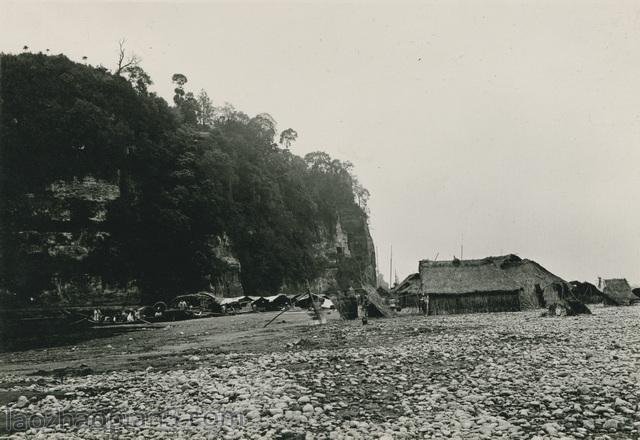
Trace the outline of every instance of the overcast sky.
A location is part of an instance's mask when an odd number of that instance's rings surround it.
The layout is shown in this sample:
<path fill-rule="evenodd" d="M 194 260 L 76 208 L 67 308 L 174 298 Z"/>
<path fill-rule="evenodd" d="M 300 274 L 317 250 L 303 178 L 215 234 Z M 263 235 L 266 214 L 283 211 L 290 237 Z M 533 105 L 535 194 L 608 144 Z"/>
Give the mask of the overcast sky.
<path fill-rule="evenodd" d="M 155 82 L 152 89 L 171 100 L 171 74 L 184 73 L 192 90 L 205 89 L 217 105 L 228 101 L 250 115 L 267 111 L 278 121 L 280 130 L 291 127 L 299 132 L 299 141 L 291 149 L 300 155 L 321 149 L 340 159 L 353 161 L 359 179 L 370 191 L 371 226 L 382 272 L 389 277 L 389 246 L 393 245 L 394 265 L 400 278 L 417 270 L 418 259 L 459 257 L 463 235 L 465 259 L 510 253 L 534 259 L 565 279 L 595 280 L 598 275 L 640 280 L 640 3 L 620 1 L 485 1 L 358 4 L 308 2 L 210 3 L 0 3 L 0 51 L 16 53 L 26 44 L 34 51 L 49 49 L 79 61 L 85 55 L 91 64 L 115 65 L 118 41 L 124 37 Z"/>

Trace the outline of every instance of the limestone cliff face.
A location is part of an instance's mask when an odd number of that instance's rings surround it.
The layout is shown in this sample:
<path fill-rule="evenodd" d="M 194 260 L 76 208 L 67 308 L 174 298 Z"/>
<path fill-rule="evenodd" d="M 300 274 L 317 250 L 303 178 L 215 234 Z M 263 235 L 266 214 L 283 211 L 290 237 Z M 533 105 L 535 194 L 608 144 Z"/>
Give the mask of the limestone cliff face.
<path fill-rule="evenodd" d="M 325 262 L 325 268 L 317 278 L 310 283 L 312 291 L 317 293 L 330 294 L 345 290 L 349 287 L 358 287 L 363 284 L 375 285 L 375 276 L 376 272 L 375 261 L 375 249 L 366 218 L 359 212 L 342 212 L 333 230 L 326 230 L 322 232 L 324 238 L 317 247 L 318 254 Z M 296 286 L 299 290 L 301 286 Z"/>
<path fill-rule="evenodd" d="M 23 218 L 27 219 L 24 229 L 15 232 L 15 239 L 18 244 L 16 265 L 25 267 L 25 277 L 34 276 L 32 262 L 38 262 L 44 279 L 27 287 L 40 304 L 61 304 L 80 305 L 112 303 L 135 303 L 139 301 L 139 292 L 134 280 L 125 281 L 120 287 L 108 282 L 87 270 L 88 262 L 96 249 L 110 236 L 104 226 L 110 203 L 120 197 L 120 189 L 116 183 L 91 176 L 69 180 L 57 180 L 38 193 L 25 194 Z"/>
<path fill-rule="evenodd" d="M 122 196 L 117 183 L 89 176 L 70 180 L 59 180 L 52 183 L 40 192 L 24 194 L 21 217 L 27 219 L 23 229 L 14 232 L 14 240 L 17 246 L 10 270 L 23 271 L 24 289 L 42 305 L 138 304 L 141 300 L 141 293 L 136 280 L 121 280 L 117 283 L 110 282 L 95 274 L 95 264 L 92 260 L 110 234 L 106 229 L 106 220 L 111 204 Z M 214 274 L 210 278 L 210 290 L 221 296 L 235 296 L 243 294 L 240 278 L 241 266 L 233 252 L 229 238 L 225 235 L 212 237 L 208 243 L 218 260 L 218 267 L 211 269 Z M 39 271 L 42 276 L 40 281 L 34 283 L 35 271 Z"/>
<path fill-rule="evenodd" d="M 229 297 L 242 296 L 244 293 L 240 278 L 241 270 L 241 264 L 237 257 L 234 255 L 229 237 L 225 234 L 219 237 L 212 237 L 210 243 L 214 254 L 222 266 L 215 277 L 210 277 L 210 289 L 216 296 L 225 297 Z"/>

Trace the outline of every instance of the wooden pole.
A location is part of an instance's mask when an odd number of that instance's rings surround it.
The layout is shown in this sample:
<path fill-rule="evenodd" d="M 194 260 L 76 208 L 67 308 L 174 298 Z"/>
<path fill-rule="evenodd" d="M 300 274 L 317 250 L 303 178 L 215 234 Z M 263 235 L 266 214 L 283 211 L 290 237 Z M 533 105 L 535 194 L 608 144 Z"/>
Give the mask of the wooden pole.
<path fill-rule="evenodd" d="M 282 311 L 273 318 L 268 322 L 265 324 L 263 328 L 265 328 L 276 319 L 284 313 L 290 309 L 290 305 L 289 307 L 285 308 L 286 309 Z"/>
<path fill-rule="evenodd" d="M 393 249 L 391 244 L 390 249 L 390 260 L 389 275 L 390 273 L 389 280 L 389 284 L 390 290 L 393 286 L 392 274 L 393 256 Z"/>
<path fill-rule="evenodd" d="M 309 297 L 313 307 L 316 318 L 321 325 L 323 322 L 321 312 L 315 301 L 311 292 L 309 283 L 307 280 L 307 286 Z"/>
<path fill-rule="evenodd" d="M 292 306 L 291 303 L 290 305 L 278 314 L 263 326 L 263 328 L 265 328 L 276 319 L 284 313 L 290 310 Z M 299 295 L 297 295 L 293 297 L 291 301 L 293 302 L 294 301 L 298 298 Z"/>

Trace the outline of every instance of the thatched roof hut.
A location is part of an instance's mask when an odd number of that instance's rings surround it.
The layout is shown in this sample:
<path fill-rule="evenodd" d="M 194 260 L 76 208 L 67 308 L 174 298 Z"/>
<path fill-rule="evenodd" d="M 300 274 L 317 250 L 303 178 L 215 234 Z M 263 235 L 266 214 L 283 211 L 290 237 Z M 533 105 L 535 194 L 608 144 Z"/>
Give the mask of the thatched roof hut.
<path fill-rule="evenodd" d="M 287 295 L 283 294 L 278 294 L 276 295 L 268 296 L 264 297 L 268 302 L 267 310 L 281 310 L 291 305 L 291 301 Z"/>
<path fill-rule="evenodd" d="M 520 303 L 522 309 L 531 309 L 548 306 L 550 302 L 545 300 L 545 288 L 550 301 L 555 297 L 551 292 L 559 286 L 564 286 L 559 290 L 566 291 L 570 290 L 568 283 L 533 260 L 523 259 L 513 254 L 508 255 L 487 257 L 483 259 L 469 260 L 464 260 L 464 264 L 491 264 L 500 270 L 510 279 L 522 288 L 520 295 Z"/>
<path fill-rule="evenodd" d="M 602 290 L 605 296 L 605 301 L 603 302 L 607 305 L 629 305 L 636 301 L 637 297 L 633 293 L 629 284 L 626 279 L 622 278 L 618 279 L 610 279 L 602 280 Z"/>
<path fill-rule="evenodd" d="M 212 293 L 204 291 L 195 293 L 180 295 L 172 299 L 168 305 L 172 308 L 179 308 L 180 302 L 185 302 L 189 308 L 198 309 L 205 311 L 219 312 L 222 310 L 219 302 L 219 298 L 215 297 Z"/>
<path fill-rule="evenodd" d="M 434 261 L 424 260 L 419 263 L 421 285 L 420 290 L 429 297 L 428 314 L 443 314 L 466 313 L 512 311 L 520 310 L 520 295 L 522 288 L 505 274 L 491 259 L 475 260 L 456 260 L 450 261 Z"/>
<path fill-rule="evenodd" d="M 418 299 L 420 290 L 420 273 L 415 273 L 408 276 L 400 283 L 392 289 L 391 294 L 393 297 L 397 298 L 399 304 L 402 308 L 411 307 L 416 307 L 418 303 Z"/>
<path fill-rule="evenodd" d="M 605 295 L 594 285 L 588 282 L 572 281 L 571 280 L 570 284 L 572 288 L 572 292 L 575 298 L 582 302 L 586 304 L 596 304 L 603 303 L 605 299 Z"/>

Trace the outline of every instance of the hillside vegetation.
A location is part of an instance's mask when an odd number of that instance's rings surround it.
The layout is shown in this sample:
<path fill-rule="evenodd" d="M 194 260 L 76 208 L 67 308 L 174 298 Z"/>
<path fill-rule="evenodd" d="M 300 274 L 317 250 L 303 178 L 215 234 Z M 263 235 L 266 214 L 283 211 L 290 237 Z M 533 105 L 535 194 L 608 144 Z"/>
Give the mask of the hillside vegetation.
<path fill-rule="evenodd" d="M 221 256 L 219 243 L 226 242 L 241 265 L 240 280 L 246 293 L 276 293 L 283 285 L 303 285 L 319 276 L 329 264 L 325 253 L 319 251 L 335 230 L 337 221 L 343 216 L 354 250 L 340 259 L 338 278 L 342 287 L 366 281 L 372 253 L 358 247 L 364 235 L 368 236 L 366 206 L 367 193 L 352 175 L 352 165 L 319 152 L 300 157 L 289 151 L 297 135 L 293 129 L 278 131 L 275 121 L 266 113 L 251 117 L 229 106 L 216 108 L 203 91 L 196 97 L 186 89 L 187 79 L 181 74 L 172 76 L 177 90 L 172 105 L 148 90 L 151 80 L 139 66 L 116 74 L 106 69 L 73 62 L 66 57 L 28 54 L 1 55 L 1 223 L 2 255 L 0 281 L 3 292 L 19 301 L 47 292 L 61 293 L 66 287 L 88 277 L 114 289 L 136 284 L 146 301 L 168 298 L 178 293 L 207 289 L 229 269 L 229 259 Z M 78 198 L 64 198 L 75 189 L 73 181 L 93 189 L 91 194 Z"/>

